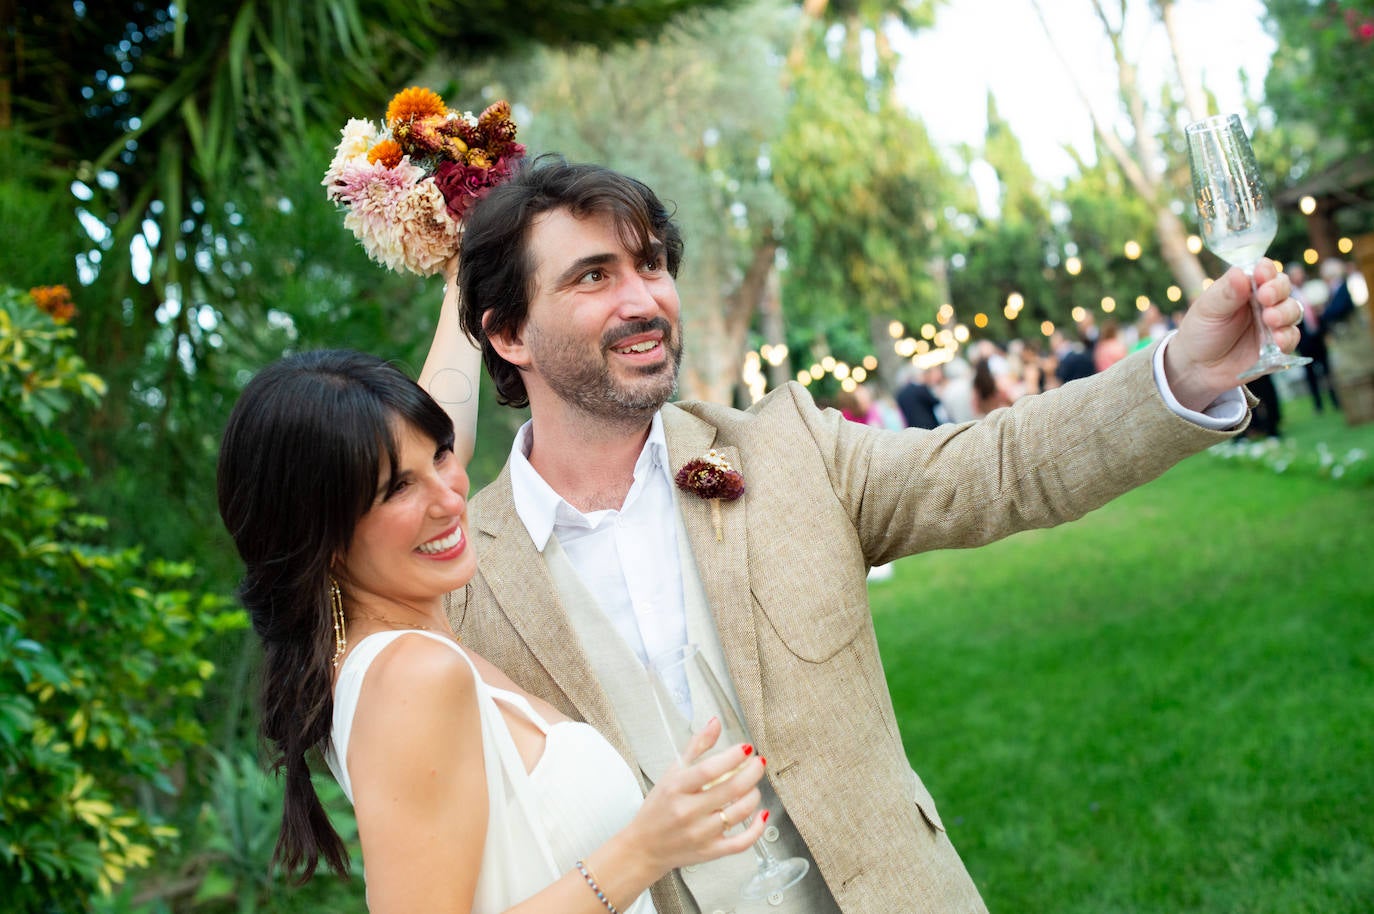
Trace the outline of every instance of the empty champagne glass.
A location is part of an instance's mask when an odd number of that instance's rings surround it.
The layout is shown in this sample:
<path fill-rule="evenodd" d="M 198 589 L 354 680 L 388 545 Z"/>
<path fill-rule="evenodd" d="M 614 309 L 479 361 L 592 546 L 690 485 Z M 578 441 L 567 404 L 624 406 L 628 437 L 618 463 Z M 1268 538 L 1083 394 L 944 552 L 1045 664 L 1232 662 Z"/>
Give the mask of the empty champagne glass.
<path fill-rule="evenodd" d="M 679 758 L 686 762 L 683 756 L 692 737 L 714 717 L 721 721 L 722 732 L 715 745 L 707 751 L 709 755 L 747 740 L 745 731 L 730 699 L 697 644 L 688 644 L 655 656 L 648 665 L 654 696 Z M 799 857 L 778 860 L 761 838 L 753 844 L 758 866 L 755 873 L 741 886 L 740 893 L 745 900 L 764 899 L 795 884 L 809 871 L 809 861 Z M 709 787 L 729 776 L 732 772 L 713 782 Z M 748 825 L 752 816 L 742 824 Z"/>
<path fill-rule="evenodd" d="M 1271 196 L 1259 172 L 1254 153 L 1238 115 L 1219 115 L 1185 126 L 1195 203 L 1203 239 L 1209 249 L 1226 263 L 1242 268 L 1250 279 L 1252 310 L 1262 338 L 1258 360 L 1237 377 L 1243 383 L 1278 370 L 1308 364 L 1309 358 L 1286 354 L 1278 346 L 1262 318 L 1253 271 L 1277 233 L 1277 217 Z"/>

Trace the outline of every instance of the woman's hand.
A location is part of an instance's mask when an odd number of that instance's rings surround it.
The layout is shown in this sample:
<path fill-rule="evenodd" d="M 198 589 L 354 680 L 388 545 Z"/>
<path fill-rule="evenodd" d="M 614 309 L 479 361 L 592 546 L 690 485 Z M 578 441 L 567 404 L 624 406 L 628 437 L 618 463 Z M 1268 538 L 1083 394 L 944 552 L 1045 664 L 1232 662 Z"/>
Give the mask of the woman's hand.
<path fill-rule="evenodd" d="M 663 874 L 676 868 L 745 851 L 764 833 L 766 814 L 757 817 L 743 830 L 736 827 L 757 811 L 762 798 L 757 786 L 765 774 L 765 759 L 754 755 L 752 746 L 740 744 L 702 758 L 722 733 L 719 721 L 714 720 L 695 735 L 685 755 L 694 762 L 672 766 L 648 794 L 639 813 L 627 829 L 640 853 Z"/>

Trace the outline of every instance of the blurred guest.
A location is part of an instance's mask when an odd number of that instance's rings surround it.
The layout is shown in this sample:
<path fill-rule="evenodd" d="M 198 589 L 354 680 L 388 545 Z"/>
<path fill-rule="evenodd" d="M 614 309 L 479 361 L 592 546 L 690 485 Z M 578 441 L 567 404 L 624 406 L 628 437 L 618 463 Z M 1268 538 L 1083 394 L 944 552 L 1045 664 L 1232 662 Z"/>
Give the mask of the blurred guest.
<path fill-rule="evenodd" d="M 1326 282 L 1329 292 L 1320 321 L 1323 330 L 1327 330 L 1346 319 L 1353 312 L 1354 304 L 1348 281 L 1348 268 L 1344 262 L 1336 258 L 1328 258 L 1321 263 L 1321 277 Z"/>
<path fill-rule="evenodd" d="M 1051 335 L 1051 345 L 1057 360 L 1057 367 L 1055 371 L 1056 380 L 1062 385 L 1078 379 L 1088 377 L 1095 373 L 1095 369 L 1092 358 L 1082 345 L 1071 340 L 1058 330 Z"/>
<path fill-rule="evenodd" d="M 1298 326 L 1301 334 L 1297 349 L 1297 353 L 1313 360 L 1304 366 L 1306 382 L 1317 413 L 1323 412 L 1324 406 L 1323 388 L 1335 409 L 1341 408 L 1330 373 L 1326 340 L 1326 330 L 1322 322 L 1324 305 L 1309 302 L 1303 290 L 1306 280 L 1305 269 L 1298 263 L 1287 270 L 1293 289 L 1291 296 L 1303 309 L 1302 319 Z"/>
<path fill-rule="evenodd" d="M 906 381 L 896 392 L 896 400 L 906 423 L 910 427 L 933 429 L 942 423 L 940 416 L 943 412 L 943 407 L 938 396 L 926 380 L 926 374 L 913 366 L 908 369 L 905 375 Z"/>
<path fill-rule="evenodd" d="M 1127 347 L 1120 336 L 1119 327 L 1115 320 L 1109 319 L 1104 321 L 1101 327 L 1097 344 L 1093 350 L 1093 361 L 1095 370 L 1100 372 L 1119 361 L 1128 354 Z"/>
<path fill-rule="evenodd" d="M 1012 398 L 994 375 L 989 360 L 980 360 L 975 364 L 972 381 L 973 396 L 972 400 L 975 417 L 979 419 L 996 409 L 1012 405 Z"/>
<path fill-rule="evenodd" d="M 865 385 L 859 384 L 851 390 L 841 390 L 836 396 L 835 401 L 836 405 L 847 420 L 876 428 L 884 427 L 882 416 L 876 407 L 872 391 Z"/>
<path fill-rule="evenodd" d="M 964 358 L 955 357 L 943 367 L 944 382 L 938 393 L 939 398 L 944 407 L 950 422 L 959 423 L 970 421 L 976 417 L 973 404 L 973 391 L 972 384 L 973 368 Z"/>
<path fill-rule="evenodd" d="M 1282 437 L 1280 427 L 1282 417 L 1279 397 L 1271 375 L 1265 375 L 1245 383 L 1248 388 L 1260 402 L 1253 412 L 1253 419 L 1248 433 L 1257 436 L 1262 436 L 1276 440 Z"/>

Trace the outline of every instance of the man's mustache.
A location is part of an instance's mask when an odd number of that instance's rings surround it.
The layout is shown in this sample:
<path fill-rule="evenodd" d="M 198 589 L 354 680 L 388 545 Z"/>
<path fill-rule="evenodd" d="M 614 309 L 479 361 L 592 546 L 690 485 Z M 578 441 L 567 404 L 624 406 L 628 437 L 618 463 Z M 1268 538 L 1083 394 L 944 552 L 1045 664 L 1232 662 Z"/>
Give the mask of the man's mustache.
<path fill-rule="evenodd" d="M 656 318 L 626 324 L 607 332 L 602 341 L 604 348 L 610 348 L 628 338 L 650 332 L 657 331 L 662 334 L 666 344 L 672 340 L 672 325 L 663 317 Z"/>

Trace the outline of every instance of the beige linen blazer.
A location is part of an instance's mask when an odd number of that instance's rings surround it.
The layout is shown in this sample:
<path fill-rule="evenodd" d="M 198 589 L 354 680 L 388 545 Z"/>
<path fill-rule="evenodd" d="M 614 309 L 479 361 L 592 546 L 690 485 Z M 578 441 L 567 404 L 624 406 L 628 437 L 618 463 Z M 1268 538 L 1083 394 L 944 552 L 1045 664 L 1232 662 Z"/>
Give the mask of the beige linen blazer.
<path fill-rule="evenodd" d="M 722 504 L 722 540 L 717 543 L 709 503 L 681 492 L 680 510 L 749 731 L 768 764 L 769 778 L 844 912 L 908 911 L 935 914 L 985 910 L 977 891 L 946 837 L 936 805 L 907 760 L 921 757 L 921 746 L 904 746 L 894 715 L 869 611 L 865 573 L 870 566 L 922 551 L 977 546 L 1016 532 L 1070 521 L 1158 475 L 1182 458 L 1230 437 L 1179 418 L 1166 407 L 1152 378 L 1152 346 L 1095 376 L 1002 409 L 978 422 L 929 430 L 885 431 L 846 421 L 836 410 L 819 410 L 799 384 L 778 388 L 746 412 L 698 401 L 662 408 L 672 472 L 714 447 L 742 473 L 747 489 L 739 500 Z M 608 699 L 592 672 L 544 563 L 514 510 L 508 471 L 472 499 L 470 517 L 480 568 L 469 589 L 451 595 L 450 614 L 462 638 L 526 689 L 598 729 L 639 770 Z M 676 890 L 665 881 L 654 890 L 661 914 L 681 910 Z"/>

